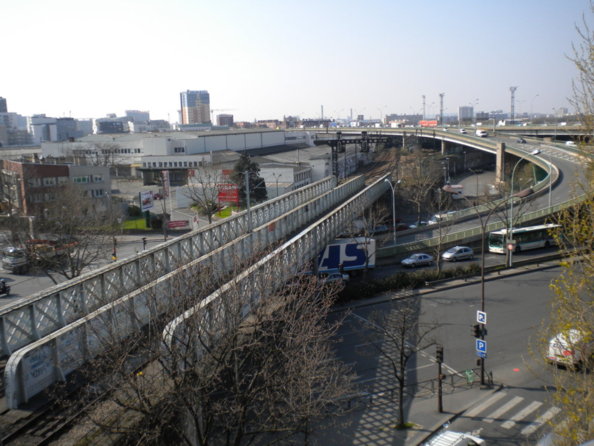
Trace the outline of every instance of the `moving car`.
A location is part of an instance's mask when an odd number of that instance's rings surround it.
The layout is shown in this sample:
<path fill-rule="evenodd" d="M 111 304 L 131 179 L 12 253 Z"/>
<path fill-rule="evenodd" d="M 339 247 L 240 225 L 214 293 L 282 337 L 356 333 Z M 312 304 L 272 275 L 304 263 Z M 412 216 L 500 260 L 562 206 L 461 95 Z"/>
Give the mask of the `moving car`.
<path fill-rule="evenodd" d="M 516 140 L 517 143 L 524 144 L 526 143 L 526 140 L 524 138 L 520 137 Z"/>
<path fill-rule="evenodd" d="M 460 130 L 459 128 L 459 133 L 463 134 L 467 134 L 467 133 L 466 129 L 462 128 Z"/>
<path fill-rule="evenodd" d="M 479 137 L 487 137 L 488 135 L 488 134 L 485 130 L 479 129 L 474 133 Z"/>
<path fill-rule="evenodd" d="M 449 249 L 442 254 L 442 260 L 447 261 L 455 262 L 459 260 L 473 259 L 474 255 L 473 251 L 470 247 L 464 246 L 456 246 Z"/>
<path fill-rule="evenodd" d="M 415 253 L 401 261 L 402 266 L 407 267 L 414 267 L 431 265 L 433 262 L 433 258 L 431 255 L 424 253 Z"/>

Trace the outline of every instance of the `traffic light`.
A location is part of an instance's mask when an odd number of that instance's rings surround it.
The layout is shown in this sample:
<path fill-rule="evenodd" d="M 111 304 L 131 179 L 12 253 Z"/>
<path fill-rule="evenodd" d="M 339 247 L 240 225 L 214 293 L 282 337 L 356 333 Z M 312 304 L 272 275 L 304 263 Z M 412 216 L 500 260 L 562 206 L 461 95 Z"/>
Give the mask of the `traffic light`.
<path fill-rule="evenodd" d="M 472 335 L 476 338 L 480 338 L 482 333 L 481 328 L 482 327 L 478 324 L 474 324 L 472 327 Z"/>
<path fill-rule="evenodd" d="M 436 350 L 436 361 L 439 363 L 443 363 L 443 357 L 444 359 L 443 350 L 443 346 L 439 345 L 437 345 Z"/>

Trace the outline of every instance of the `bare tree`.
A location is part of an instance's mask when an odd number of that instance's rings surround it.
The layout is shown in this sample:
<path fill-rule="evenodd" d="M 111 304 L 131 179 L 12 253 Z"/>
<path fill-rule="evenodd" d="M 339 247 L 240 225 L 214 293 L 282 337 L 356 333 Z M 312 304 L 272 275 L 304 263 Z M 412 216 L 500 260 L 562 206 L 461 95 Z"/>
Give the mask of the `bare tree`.
<path fill-rule="evenodd" d="M 412 153 L 402 159 L 403 166 L 402 171 L 401 186 L 402 194 L 406 195 L 408 199 L 416 208 L 417 220 L 421 220 L 423 207 L 427 206 L 430 199 L 430 193 L 442 182 L 440 168 L 439 164 L 436 160 L 436 154 L 432 151 L 426 151 L 420 148 L 415 148 Z"/>
<path fill-rule="evenodd" d="M 432 324 L 428 326 L 422 326 L 419 322 L 419 300 L 412 298 L 394 301 L 393 307 L 385 311 L 372 313 L 368 320 L 363 320 L 362 327 L 366 332 L 372 346 L 388 363 L 397 386 L 398 402 L 398 418 L 396 422 L 396 428 L 404 428 L 408 427 L 405 416 L 405 391 L 407 383 L 407 365 L 410 359 L 418 352 L 427 348 L 435 343 L 430 337 L 431 333 L 437 328 L 438 324 Z"/>
<path fill-rule="evenodd" d="M 442 260 L 441 256 L 444 249 L 444 242 L 446 237 L 450 232 L 453 226 L 453 221 L 445 216 L 446 214 L 444 210 L 449 209 L 450 199 L 449 194 L 440 188 L 437 192 L 437 198 L 431 203 L 431 207 L 436 213 L 437 222 L 433 227 L 432 235 L 437 241 L 432 250 L 434 255 L 437 274 L 440 275 L 442 268 Z"/>
<path fill-rule="evenodd" d="M 218 201 L 219 195 L 219 188 L 224 181 L 224 176 L 221 170 L 210 166 L 208 167 L 200 167 L 194 170 L 194 174 L 188 177 L 188 184 L 184 194 L 193 201 L 198 213 L 207 216 L 209 224 L 212 223 L 212 216 L 218 211 L 219 205 Z"/>
<path fill-rule="evenodd" d="M 54 283 L 58 283 L 60 278 L 71 279 L 80 275 L 84 270 L 100 260 L 106 258 L 111 251 L 111 242 L 116 233 L 119 214 L 116 207 L 112 207 L 105 201 L 104 206 L 100 206 L 81 189 L 75 185 L 64 185 L 54 196 L 52 201 L 47 202 L 37 217 L 36 230 L 52 244 L 38 249 L 34 253 L 40 263 L 41 268 Z M 30 247 L 34 248 L 33 244 L 29 243 Z"/>
<path fill-rule="evenodd" d="M 17 178 L 15 173 L 1 169 L 0 172 L 0 211 L 6 215 L 4 222 L 4 226 L 11 232 L 10 243 L 16 246 L 21 245 L 29 237 L 30 227 L 29 221 L 24 216 L 20 216 L 18 206 L 19 199 L 18 198 L 19 190 Z"/>
<path fill-rule="evenodd" d="M 122 444 L 176 444 L 195 445 L 224 444 L 229 445 L 272 444 L 300 433 L 306 444 L 311 431 L 321 419 L 336 413 L 338 400 L 350 391 L 350 373 L 333 356 L 330 340 L 336 332 L 339 323 L 326 323 L 326 317 L 332 306 L 334 290 L 321 286 L 314 278 L 292 282 L 288 288 L 269 296 L 261 305 L 253 305 L 249 317 L 245 317 L 245 292 L 238 287 L 230 293 L 221 295 L 215 306 L 206 307 L 186 320 L 183 332 L 174 334 L 172 343 L 161 343 L 163 325 L 182 311 L 195 305 L 216 289 L 213 271 L 203 268 L 200 272 L 194 269 L 178 277 L 167 294 L 175 299 L 166 303 L 169 308 L 161 317 L 152 319 L 150 324 L 122 342 L 115 331 L 106 354 L 92 364 L 89 370 L 93 382 L 99 381 L 112 390 L 110 403 L 93 415 L 94 422 L 107 432 L 126 437 Z M 147 302 L 149 309 L 164 305 L 163 296 L 154 295 Z M 129 358 L 141 358 L 146 365 L 134 372 Z"/>

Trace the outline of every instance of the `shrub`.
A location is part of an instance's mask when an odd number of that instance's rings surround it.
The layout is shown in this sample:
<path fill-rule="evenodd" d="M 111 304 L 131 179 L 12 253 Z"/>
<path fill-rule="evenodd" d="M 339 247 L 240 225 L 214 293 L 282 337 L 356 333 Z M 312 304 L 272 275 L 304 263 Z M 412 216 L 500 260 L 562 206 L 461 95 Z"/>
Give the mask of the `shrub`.
<path fill-rule="evenodd" d="M 128 210 L 128 215 L 131 217 L 138 217 L 142 215 L 142 213 L 139 206 L 135 205 L 129 205 Z"/>
<path fill-rule="evenodd" d="M 472 276 L 480 274 L 480 266 L 473 264 L 466 266 L 458 266 L 454 269 L 442 270 L 439 274 L 435 269 L 429 270 L 410 272 L 399 272 L 386 278 L 378 280 L 368 280 L 360 282 L 353 282 L 346 286 L 341 292 L 338 301 L 343 303 L 370 298 L 380 293 L 390 291 L 398 291 L 408 289 L 416 289 L 425 286 L 427 282 L 445 279 L 449 279 Z"/>

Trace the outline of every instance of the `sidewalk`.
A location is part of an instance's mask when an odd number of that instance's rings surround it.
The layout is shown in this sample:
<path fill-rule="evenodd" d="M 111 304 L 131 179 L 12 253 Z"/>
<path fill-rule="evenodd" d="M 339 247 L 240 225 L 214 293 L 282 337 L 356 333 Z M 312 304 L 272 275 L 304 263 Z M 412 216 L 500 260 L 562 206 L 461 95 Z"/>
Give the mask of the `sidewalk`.
<path fill-rule="evenodd" d="M 477 403 L 499 390 L 501 386 L 494 386 L 488 389 L 481 389 L 479 384 L 475 383 L 472 388 L 463 388 L 443 396 L 443 413 L 438 412 L 437 396 L 414 398 L 405 406 L 407 421 L 416 424 L 413 428 L 405 430 L 395 430 L 393 426 L 397 417 L 397 402 L 386 399 L 371 404 L 364 408 L 357 410 L 340 420 L 314 433 L 310 444 L 318 446 L 342 446 L 346 445 L 361 446 L 367 445 L 380 446 L 405 446 L 420 445 L 449 422 Z"/>

